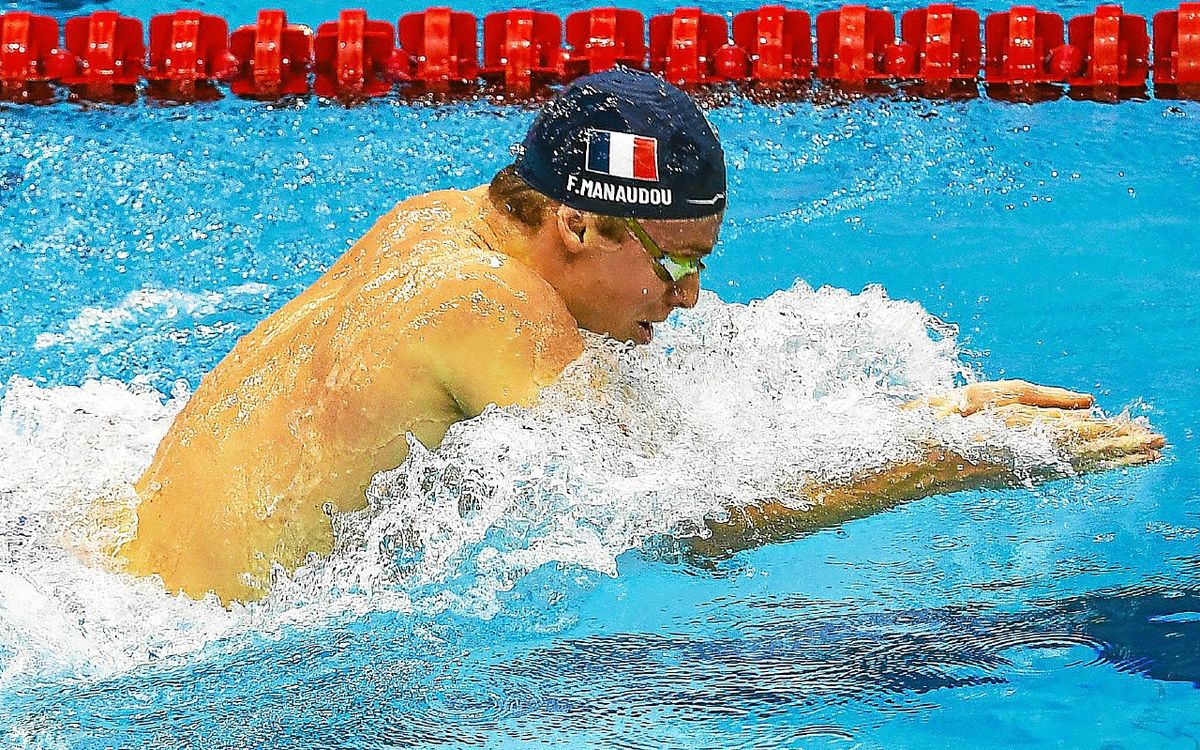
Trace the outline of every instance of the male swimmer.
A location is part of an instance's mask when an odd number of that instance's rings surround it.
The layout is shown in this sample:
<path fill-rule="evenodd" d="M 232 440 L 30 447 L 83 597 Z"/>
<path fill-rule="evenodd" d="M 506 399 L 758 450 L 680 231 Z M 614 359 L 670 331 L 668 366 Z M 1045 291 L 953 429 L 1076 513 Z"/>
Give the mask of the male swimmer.
<path fill-rule="evenodd" d="M 152 463 L 134 487 L 140 499 L 134 536 L 119 552 L 131 573 L 160 575 L 168 591 L 200 597 L 212 591 L 224 602 L 263 597 L 273 563 L 294 571 L 310 553 L 328 555 L 334 542 L 330 514 L 364 508 L 366 488 L 375 474 L 404 462 L 409 432 L 429 448 L 437 446 L 452 423 L 478 415 L 488 405 L 528 404 L 582 352 L 581 328 L 633 343 L 646 343 L 671 310 L 696 304 L 704 258 L 716 243 L 726 202 L 725 158 L 714 130 L 688 96 L 651 74 L 621 69 L 579 79 L 535 119 L 518 158 L 484 187 L 430 193 L 405 200 L 386 215 L 315 283 L 243 337 L 199 386 L 159 446 Z M 933 449 L 926 459 L 818 492 L 819 506 L 803 513 L 777 502 L 738 512 L 726 522 L 712 524 L 713 538 L 696 543 L 719 551 L 851 517 L 904 500 L 962 487 L 1002 483 L 1011 477 L 1001 466 L 974 465 Z M 1054 424 L 1079 468 L 1153 461 L 1163 440 L 1139 426 L 1091 418 L 1087 395 L 1012 381 L 974 386 L 918 404 L 947 417 L 992 408 L 1013 425 L 1038 421 Z"/>

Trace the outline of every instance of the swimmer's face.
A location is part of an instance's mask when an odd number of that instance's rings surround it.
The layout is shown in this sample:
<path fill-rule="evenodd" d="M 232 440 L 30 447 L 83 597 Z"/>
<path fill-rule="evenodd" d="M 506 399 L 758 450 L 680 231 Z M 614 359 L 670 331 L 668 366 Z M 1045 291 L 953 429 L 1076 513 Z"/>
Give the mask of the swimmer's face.
<path fill-rule="evenodd" d="M 558 288 L 580 327 L 624 341 L 647 344 L 651 339 L 654 324 L 662 321 L 677 307 L 690 308 L 696 304 L 700 286 L 700 272 L 692 273 L 672 283 L 663 278 L 663 272 L 644 244 L 631 232 L 621 232 L 618 240 L 606 237 L 597 229 L 600 217 L 562 206 L 556 213 L 569 269 Z M 654 245 L 676 260 L 700 260 L 710 254 L 717 241 L 722 215 L 697 219 L 679 220 L 643 220 L 639 222 Z"/>

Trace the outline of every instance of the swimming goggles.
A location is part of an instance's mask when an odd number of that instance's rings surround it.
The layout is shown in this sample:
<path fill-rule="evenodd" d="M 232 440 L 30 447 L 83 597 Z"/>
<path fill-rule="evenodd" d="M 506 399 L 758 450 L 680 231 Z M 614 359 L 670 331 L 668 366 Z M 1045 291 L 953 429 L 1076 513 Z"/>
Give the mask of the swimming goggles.
<path fill-rule="evenodd" d="M 665 283 L 674 284 L 691 274 L 699 272 L 705 267 L 699 258 L 683 258 L 665 253 L 636 219 L 629 217 L 621 217 L 624 223 L 631 233 L 641 244 L 654 261 L 654 271 Z"/>

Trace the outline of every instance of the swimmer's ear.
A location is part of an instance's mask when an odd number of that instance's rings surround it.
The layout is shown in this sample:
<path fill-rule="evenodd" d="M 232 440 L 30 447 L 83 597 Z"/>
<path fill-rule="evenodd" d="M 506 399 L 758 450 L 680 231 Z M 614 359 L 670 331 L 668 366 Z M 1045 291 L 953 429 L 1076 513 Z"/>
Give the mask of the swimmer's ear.
<path fill-rule="evenodd" d="M 584 238 L 589 228 L 581 211 L 564 205 L 559 205 L 554 214 L 560 238 L 569 253 L 580 253 L 584 251 Z"/>

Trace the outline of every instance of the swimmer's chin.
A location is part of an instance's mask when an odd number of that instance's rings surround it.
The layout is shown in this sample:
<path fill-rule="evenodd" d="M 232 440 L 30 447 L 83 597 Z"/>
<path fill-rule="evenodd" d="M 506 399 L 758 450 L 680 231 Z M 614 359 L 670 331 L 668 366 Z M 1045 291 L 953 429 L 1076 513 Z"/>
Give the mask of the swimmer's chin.
<path fill-rule="evenodd" d="M 650 343 L 653 338 L 653 323 L 646 321 L 637 321 L 632 328 L 625 336 L 611 336 L 614 338 L 621 341 L 638 345 L 642 345 Z"/>
<path fill-rule="evenodd" d="M 646 321 L 639 321 L 636 325 L 632 337 L 627 340 L 637 344 L 645 344 L 650 343 L 653 338 L 653 323 Z"/>

